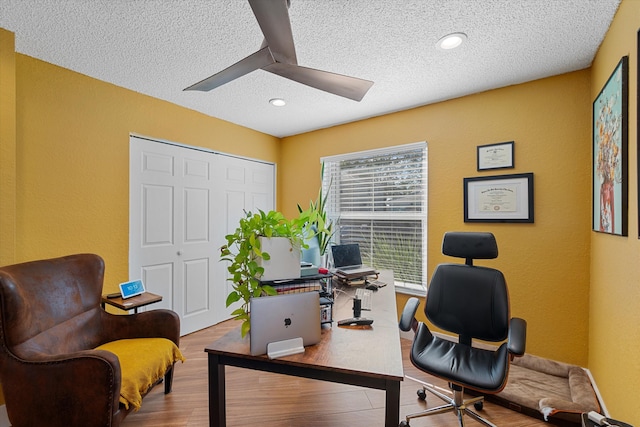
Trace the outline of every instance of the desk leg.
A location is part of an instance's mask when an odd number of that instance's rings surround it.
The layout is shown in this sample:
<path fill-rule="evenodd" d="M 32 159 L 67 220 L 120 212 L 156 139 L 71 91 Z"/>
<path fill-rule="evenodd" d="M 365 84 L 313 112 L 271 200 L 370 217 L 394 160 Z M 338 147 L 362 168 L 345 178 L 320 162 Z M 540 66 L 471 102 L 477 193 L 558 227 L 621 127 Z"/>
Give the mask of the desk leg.
<path fill-rule="evenodd" d="M 225 365 L 221 365 L 219 362 L 219 356 L 209 353 L 208 358 L 209 388 L 209 423 L 210 427 L 226 427 L 226 417 L 225 374 Z"/>
<path fill-rule="evenodd" d="M 397 427 L 400 420 L 400 381 L 389 381 L 388 379 L 386 387 L 385 418 L 385 427 Z"/>

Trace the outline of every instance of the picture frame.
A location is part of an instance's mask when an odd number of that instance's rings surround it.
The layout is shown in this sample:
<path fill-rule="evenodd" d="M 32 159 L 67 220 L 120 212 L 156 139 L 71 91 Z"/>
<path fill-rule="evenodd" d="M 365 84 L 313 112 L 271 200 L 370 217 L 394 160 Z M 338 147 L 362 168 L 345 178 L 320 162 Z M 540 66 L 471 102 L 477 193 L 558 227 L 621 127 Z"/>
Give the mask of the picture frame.
<path fill-rule="evenodd" d="M 514 141 L 510 141 L 492 144 L 482 145 L 477 147 L 477 171 L 499 169 L 514 168 Z"/>
<path fill-rule="evenodd" d="M 619 62 L 598 95 L 593 102 L 592 131 L 592 227 L 593 231 L 622 236 L 627 236 L 628 219 L 628 175 L 627 160 L 628 138 L 628 56 L 623 56 Z"/>
<path fill-rule="evenodd" d="M 464 222 L 505 223 L 534 223 L 534 173 L 529 173 L 464 178 Z"/>
<path fill-rule="evenodd" d="M 637 217 L 638 225 L 638 237 L 640 240 L 640 172 L 637 172 L 636 175 L 637 179 L 638 191 L 638 219 Z M 640 133 L 637 133 L 637 139 L 636 143 L 637 149 L 637 165 L 640 165 Z M 636 105 L 640 105 L 638 103 L 640 100 L 640 86 L 636 86 Z M 636 123 L 640 125 L 640 108 L 636 108 L 637 117 L 636 118 Z M 640 53 L 640 28 L 637 34 L 638 50 L 639 55 Z M 640 84 L 640 72 L 637 72 L 636 79 L 637 77 L 637 83 Z M 636 56 L 637 60 L 637 66 L 640 66 L 640 57 Z M 635 69 L 640 70 L 640 67 Z"/>

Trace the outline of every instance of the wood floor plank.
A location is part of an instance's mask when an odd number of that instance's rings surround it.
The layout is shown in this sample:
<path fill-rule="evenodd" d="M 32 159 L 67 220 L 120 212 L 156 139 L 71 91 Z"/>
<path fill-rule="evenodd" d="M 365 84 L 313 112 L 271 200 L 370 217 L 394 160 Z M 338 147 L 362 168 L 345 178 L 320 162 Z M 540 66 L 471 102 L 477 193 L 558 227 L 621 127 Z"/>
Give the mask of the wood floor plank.
<path fill-rule="evenodd" d="M 295 427 L 303 425 L 309 427 L 374 427 L 384 425 L 384 392 L 353 386 L 299 378 L 238 368 L 227 367 L 227 426 L 232 427 Z M 123 427 L 202 427 L 208 425 L 207 355 L 203 349 L 224 332 L 213 333 L 211 329 L 204 329 L 181 338 L 181 349 L 187 359 L 185 363 L 176 365 L 172 393 L 165 395 L 162 386 L 155 387 L 144 399 L 141 410 L 131 414 L 124 420 Z M 497 425 L 513 427 L 548 427 L 549 423 L 521 414 L 486 401 L 482 414 Z M 401 385 L 401 416 L 442 404 L 439 399 L 429 394 L 427 404 L 417 399 L 416 390 L 421 387 L 413 381 L 405 380 Z M 451 412 L 413 420 L 410 427 L 457 427 L 457 418 Z M 411 342 L 402 338 L 404 373 L 445 388 L 446 383 L 422 373 L 411 364 L 408 354 Z M 469 427 L 481 425 L 468 417 L 466 423 Z"/>

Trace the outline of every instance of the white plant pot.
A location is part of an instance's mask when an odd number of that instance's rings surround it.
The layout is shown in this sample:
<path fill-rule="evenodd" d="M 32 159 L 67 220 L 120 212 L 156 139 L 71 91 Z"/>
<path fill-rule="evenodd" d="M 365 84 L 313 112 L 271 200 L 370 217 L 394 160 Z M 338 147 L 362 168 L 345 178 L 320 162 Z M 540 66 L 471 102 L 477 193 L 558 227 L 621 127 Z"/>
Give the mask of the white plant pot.
<path fill-rule="evenodd" d="M 260 237 L 261 247 L 262 252 L 267 252 L 270 256 L 270 260 L 266 261 L 260 258 L 258 263 L 264 268 L 264 272 L 259 280 L 266 281 L 300 278 L 300 247 L 293 247 L 290 240 L 284 237 L 274 237 L 270 238 Z"/>

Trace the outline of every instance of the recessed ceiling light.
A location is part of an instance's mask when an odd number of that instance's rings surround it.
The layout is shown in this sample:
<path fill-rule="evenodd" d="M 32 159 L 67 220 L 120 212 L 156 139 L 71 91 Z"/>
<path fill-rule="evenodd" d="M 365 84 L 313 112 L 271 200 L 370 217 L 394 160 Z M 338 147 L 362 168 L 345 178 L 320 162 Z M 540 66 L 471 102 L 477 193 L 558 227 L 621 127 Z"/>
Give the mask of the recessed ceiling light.
<path fill-rule="evenodd" d="M 466 34 L 462 33 L 453 33 L 445 36 L 440 39 L 436 44 L 437 48 L 443 50 L 450 50 L 459 47 L 467 38 Z"/>
<path fill-rule="evenodd" d="M 286 105 L 286 101 L 284 99 L 278 98 L 274 98 L 269 100 L 269 103 L 273 105 L 274 106 L 280 107 Z"/>

